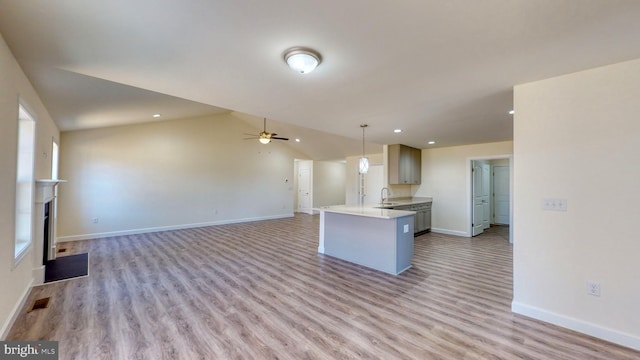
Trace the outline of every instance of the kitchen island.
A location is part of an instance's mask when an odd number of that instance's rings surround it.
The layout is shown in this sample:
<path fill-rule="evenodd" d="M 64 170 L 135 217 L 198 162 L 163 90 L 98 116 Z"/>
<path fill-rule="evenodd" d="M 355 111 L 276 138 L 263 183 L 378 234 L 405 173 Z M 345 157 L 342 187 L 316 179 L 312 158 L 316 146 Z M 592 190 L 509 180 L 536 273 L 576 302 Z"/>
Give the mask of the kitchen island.
<path fill-rule="evenodd" d="M 318 252 L 391 274 L 396 275 L 410 268 L 413 255 L 413 241 L 414 211 L 397 210 L 376 208 L 372 206 L 351 206 L 340 205 L 319 208 L 320 214 L 320 231 Z"/>

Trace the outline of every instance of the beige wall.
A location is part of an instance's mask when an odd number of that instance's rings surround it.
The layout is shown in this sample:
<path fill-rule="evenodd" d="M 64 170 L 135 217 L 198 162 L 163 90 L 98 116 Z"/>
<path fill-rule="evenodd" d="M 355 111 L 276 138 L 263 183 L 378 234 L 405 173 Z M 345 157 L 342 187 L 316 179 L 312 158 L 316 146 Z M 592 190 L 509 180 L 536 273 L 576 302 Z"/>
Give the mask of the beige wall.
<path fill-rule="evenodd" d="M 309 214 L 318 213 L 311 208 L 317 208 L 323 206 L 344 204 L 345 202 L 346 167 L 344 162 L 329 161 L 297 160 L 294 166 L 296 175 L 299 169 L 309 169 L 311 182 L 310 187 L 311 209 L 302 209 L 298 209 L 298 198 L 297 190 L 294 196 L 296 209 L 301 210 Z M 296 176 L 294 189 L 298 189 L 298 180 Z"/>
<path fill-rule="evenodd" d="M 345 204 L 346 167 L 345 163 L 326 161 L 313 161 L 313 207 L 316 208 L 322 206 Z"/>
<path fill-rule="evenodd" d="M 277 141 L 264 146 L 257 141 L 243 141 L 244 133 L 255 132 L 246 123 L 228 114 L 81 131 L 63 132 L 61 140 L 61 176 L 69 181 L 60 191 L 59 204 L 58 235 L 69 240 L 153 230 L 292 216 L 293 212 L 293 167 L 295 154 L 284 144 Z"/>
<path fill-rule="evenodd" d="M 422 150 L 422 181 L 414 196 L 423 197 L 433 197 L 432 214 L 432 231 L 464 236 L 470 236 L 469 232 L 471 217 L 469 201 L 471 196 L 470 189 L 470 159 L 491 158 L 497 156 L 510 156 L 513 151 L 513 141 L 440 148 Z"/>
<path fill-rule="evenodd" d="M 14 252 L 15 196 L 17 144 L 17 130 L 18 108 L 19 101 L 29 110 L 36 120 L 35 179 L 50 178 L 51 165 L 50 160 L 52 140 L 58 138 L 59 132 L 40 100 L 38 96 L 12 55 L 4 40 L 0 36 L 0 169 L 0 205 L 0 273 L 0 281 L 2 288 L 0 295 L 0 339 L 4 338 L 9 324 L 23 297 L 27 292 L 32 281 L 32 270 L 37 263 L 32 246 L 27 255 L 14 267 L 13 256 Z"/>
<path fill-rule="evenodd" d="M 637 278 L 640 273 L 640 243 L 635 225 L 640 217 L 640 169 L 638 158 L 640 151 L 640 59 L 522 85 L 515 87 L 514 176 L 514 311 L 640 349 L 640 286 Z M 567 199 L 567 212 L 542 211 L 541 204 L 543 198 Z M 588 281 L 601 283 L 601 297 L 587 296 L 586 285 Z"/>

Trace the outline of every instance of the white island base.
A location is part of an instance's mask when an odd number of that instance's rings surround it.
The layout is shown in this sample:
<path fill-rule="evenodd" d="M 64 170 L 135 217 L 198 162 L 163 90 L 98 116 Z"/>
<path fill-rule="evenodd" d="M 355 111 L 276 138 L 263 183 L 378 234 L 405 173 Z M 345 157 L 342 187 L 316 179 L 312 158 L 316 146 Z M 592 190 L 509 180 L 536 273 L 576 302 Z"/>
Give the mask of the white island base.
<path fill-rule="evenodd" d="M 318 252 L 324 254 L 391 274 L 396 275 L 410 268 L 413 256 L 414 239 L 413 234 L 414 212 L 394 210 L 359 208 L 353 211 L 346 207 L 320 208 L 320 235 Z"/>

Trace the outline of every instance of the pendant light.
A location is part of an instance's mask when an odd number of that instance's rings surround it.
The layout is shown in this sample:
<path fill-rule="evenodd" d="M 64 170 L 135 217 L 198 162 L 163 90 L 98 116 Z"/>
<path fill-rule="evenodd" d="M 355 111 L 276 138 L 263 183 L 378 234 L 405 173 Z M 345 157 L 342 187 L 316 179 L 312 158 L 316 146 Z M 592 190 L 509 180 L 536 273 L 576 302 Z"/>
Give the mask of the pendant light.
<path fill-rule="evenodd" d="M 359 126 L 362 128 L 363 138 L 362 142 L 363 154 L 359 161 L 359 173 L 361 174 L 365 174 L 368 172 L 369 164 L 368 159 L 365 155 L 365 128 L 369 126 L 367 124 L 363 124 Z"/>

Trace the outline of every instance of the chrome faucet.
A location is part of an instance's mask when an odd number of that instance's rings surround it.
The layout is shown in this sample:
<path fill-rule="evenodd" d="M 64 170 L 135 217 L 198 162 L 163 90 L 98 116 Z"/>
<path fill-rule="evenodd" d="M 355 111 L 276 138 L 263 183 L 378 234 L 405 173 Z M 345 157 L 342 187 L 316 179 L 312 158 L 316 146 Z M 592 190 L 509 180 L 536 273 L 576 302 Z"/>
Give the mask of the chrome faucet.
<path fill-rule="evenodd" d="M 384 192 L 386 189 L 387 191 L 387 199 L 388 199 L 390 191 L 391 190 L 387 187 L 383 187 L 381 190 L 381 204 L 385 203 Z"/>

